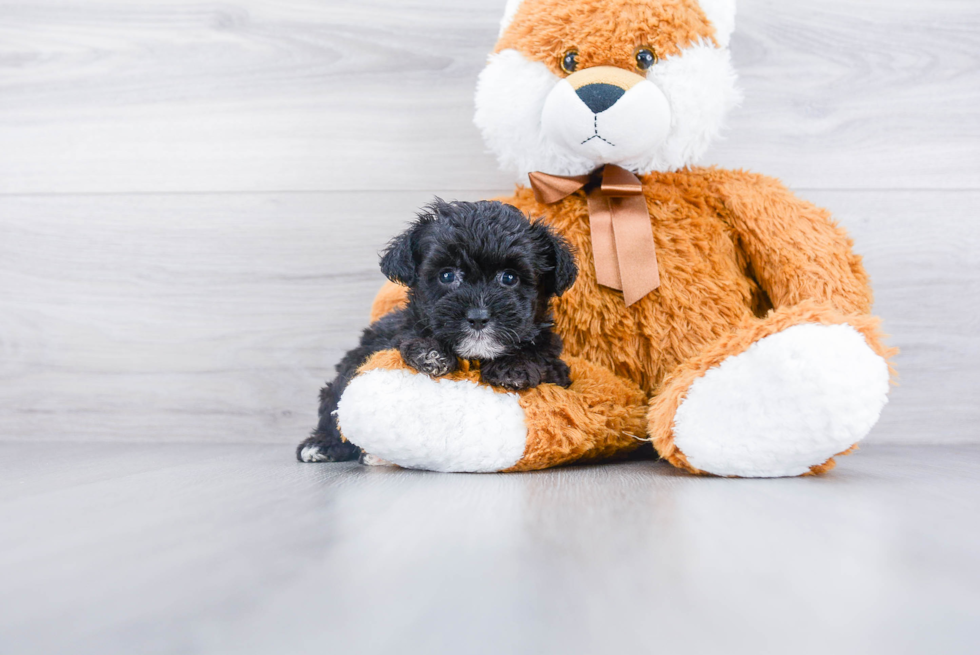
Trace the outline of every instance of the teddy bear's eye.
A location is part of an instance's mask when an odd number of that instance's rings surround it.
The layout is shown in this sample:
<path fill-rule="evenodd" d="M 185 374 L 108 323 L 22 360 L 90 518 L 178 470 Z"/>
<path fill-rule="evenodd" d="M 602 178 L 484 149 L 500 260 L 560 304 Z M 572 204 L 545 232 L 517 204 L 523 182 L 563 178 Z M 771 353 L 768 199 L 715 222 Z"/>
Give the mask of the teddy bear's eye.
<path fill-rule="evenodd" d="M 578 67 L 578 51 L 574 49 L 570 49 L 563 54 L 560 61 L 560 68 L 566 73 L 570 74 L 576 71 Z"/>
<path fill-rule="evenodd" d="M 636 49 L 634 56 L 637 68 L 641 70 L 647 70 L 657 63 L 658 58 L 653 49 L 647 46 L 642 46 Z"/>
<path fill-rule="evenodd" d="M 501 284 L 506 287 L 514 287 L 519 283 L 519 279 L 517 275 L 510 271 L 504 271 L 499 274 L 498 278 Z"/>

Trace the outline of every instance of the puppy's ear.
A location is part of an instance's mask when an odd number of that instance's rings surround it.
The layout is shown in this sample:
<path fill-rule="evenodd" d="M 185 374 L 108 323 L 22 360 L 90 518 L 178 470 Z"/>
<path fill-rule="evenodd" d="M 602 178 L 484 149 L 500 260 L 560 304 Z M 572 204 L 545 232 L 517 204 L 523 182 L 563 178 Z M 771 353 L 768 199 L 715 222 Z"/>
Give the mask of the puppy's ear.
<path fill-rule="evenodd" d="M 542 247 L 543 252 L 548 262 L 548 270 L 543 280 L 549 293 L 555 296 L 560 296 L 573 285 L 578 275 L 578 271 L 573 250 L 571 246 L 564 237 L 558 234 L 541 220 L 532 221 L 531 229 L 535 238 Z"/>
<path fill-rule="evenodd" d="M 421 262 L 421 253 L 420 242 L 423 234 L 434 218 L 428 214 L 420 214 L 418 219 L 408 230 L 391 240 L 382 255 L 380 265 L 382 273 L 391 281 L 410 287 L 417 282 L 417 269 Z"/>

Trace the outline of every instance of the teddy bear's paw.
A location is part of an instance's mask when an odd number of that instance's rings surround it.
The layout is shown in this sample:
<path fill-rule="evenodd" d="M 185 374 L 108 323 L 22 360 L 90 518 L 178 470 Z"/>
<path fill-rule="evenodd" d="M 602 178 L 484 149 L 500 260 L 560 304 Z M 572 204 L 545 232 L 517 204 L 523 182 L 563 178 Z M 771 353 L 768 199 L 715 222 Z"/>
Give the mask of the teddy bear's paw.
<path fill-rule="evenodd" d="M 338 409 L 338 421 L 345 435 L 353 442 L 374 456 L 403 467 L 448 472 L 495 472 L 511 467 L 523 457 L 527 441 L 524 413 L 516 394 L 500 393 L 470 380 L 434 379 L 403 369 L 374 369 L 360 374 L 352 380 L 341 398 Z"/>
<path fill-rule="evenodd" d="M 864 438 L 876 423 L 886 402 L 890 375 L 886 361 L 869 347 L 863 336 L 850 325 L 798 325 L 762 339 L 740 354 L 731 356 L 696 380 L 689 389 L 674 418 L 674 443 L 694 468 L 717 475 L 748 477 L 776 477 L 801 475 L 843 452 Z"/>

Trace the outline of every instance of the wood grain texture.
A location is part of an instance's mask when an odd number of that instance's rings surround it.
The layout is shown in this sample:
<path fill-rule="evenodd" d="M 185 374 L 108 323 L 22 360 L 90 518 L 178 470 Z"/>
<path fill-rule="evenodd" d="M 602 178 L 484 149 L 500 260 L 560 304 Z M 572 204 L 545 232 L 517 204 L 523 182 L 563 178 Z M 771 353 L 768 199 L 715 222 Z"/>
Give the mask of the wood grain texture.
<path fill-rule="evenodd" d="M 761 655 L 890 653 L 963 655 L 975 653 L 980 634 L 980 532 L 974 518 L 980 497 L 980 450 L 976 447 L 868 447 L 825 478 L 752 481 L 692 478 L 662 463 L 644 462 L 507 475 L 451 475 L 343 465 L 298 465 L 286 446 L 15 444 L 0 444 L 0 651 L 35 655 L 359 653 L 720 653 Z"/>
<path fill-rule="evenodd" d="M 122 192 L 496 188 L 508 186 L 471 123 L 474 82 L 494 41 L 504 0 L 294 0 L 289 2 L 170 0 L 122 4 L 100 0 L 0 1 L 0 193 Z M 713 149 L 707 160 L 779 176 L 802 188 L 978 188 L 980 177 L 980 4 L 966 0 L 827 0 L 823 2 L 739 0 L 739 26 L 732 47 L 747 99 L 731 118 L 728 138 Z"/>
<path fill-rule="evenodd" d="M 1 200 L 0 340 L 3 344 L 1 434 L 14 437 L 145 440 L 295 441 L 313 426 L 317 391 L 366 324 L 370 303 L 383 278 L 377 268 L 377 253 L 430 194 L 348 194 L 7 197 Z"/>
<path fill-rule="evenodd" d="M 24 196 L 0 198 L 0 439 L 237 442 L 296 442 L 314 425 L 316 391 L 366 323 L 370 301 L 383 279 L 377 269 L 377 252 L 432 194 L 421 192 L 376 193 Z M 980 309 L 980 223 L 980 192 L 908 192 L 810 191 L 803 196 L 833 209 L 855 238 L 877 288 L 877 309 L 901 354 L 897 361 L 902 380 L 870 441 L 882 443 L 954 443 L 979 441 L 980 346 L 977 340 Z M 492 192 L 442 193 L 447 198 L 478 199 Z"/>

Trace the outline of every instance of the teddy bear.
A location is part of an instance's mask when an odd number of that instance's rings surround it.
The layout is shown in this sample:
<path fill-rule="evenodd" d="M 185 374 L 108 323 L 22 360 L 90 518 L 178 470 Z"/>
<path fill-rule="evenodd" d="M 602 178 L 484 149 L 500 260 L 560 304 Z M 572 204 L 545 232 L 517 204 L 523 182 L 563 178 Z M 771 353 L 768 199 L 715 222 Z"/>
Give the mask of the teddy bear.
<path fill-rule="evenodd" d="M 547 384 L 516 393 L 482 384 L 476 367 L 464 361 L 458 371 L 437 380 L 415 372 L 393 351 L 379 352 L 362 366 L 341 399 L 336 417 L 344 437 L 378 458 L 405 467 L 452 472 L 512 472 L 615 459 L 650 441 L 663 461 L 695 474 L 765 478 L 821 474 L 833 468 L 835 456 L 850 453 L 875 425 L 885 404 L 893 371 L 873 307 L 869 279 L 847 233 L 824 211 L 797 197 L 775 179 L 750 172 L 699 166 L 697 162 L 721 130 L 724 116 L 740 100 L 728 47 L 735 23 L 735 0 L 508 0 L 496 46 L 477 82 L 475 121 L 490 149 L 518 184 L 513 196 L 499 199 L 545 221 L 575 247 L 580 273 L 574 285 L 553 303 L 555 330 L 562 338 L 573 384 L 568 388 Z M 404 303 L 404 288 L 388 282 L 373 302 L 372 320 Z"/>

